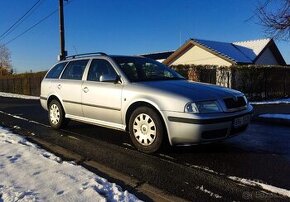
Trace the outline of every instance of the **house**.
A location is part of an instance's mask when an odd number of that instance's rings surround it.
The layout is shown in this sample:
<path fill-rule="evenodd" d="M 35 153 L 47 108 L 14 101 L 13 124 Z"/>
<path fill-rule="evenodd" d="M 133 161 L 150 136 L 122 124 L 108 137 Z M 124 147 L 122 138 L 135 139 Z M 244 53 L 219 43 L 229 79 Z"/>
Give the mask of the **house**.
<path fill-rule="evenodd" d="M 286 63 L 282 56 L 273 39 L 265 38 L 267 39 L 252 40 L 248 41 L 234 42 L 233 43 L 213 41 L 196 39 L 190 39 L 174 52 L 172 51 L 150 54 L 144 54 L 143 56 L 151 58 L 160 61 L 169 66 L 174 65 L 184 64 L 203 65 L 212 65 L 223 66 L 255 64 L 268 65 L 286 65 Z"/>
<path fill-rule="evenodd" d="M 142 54 L 141 56 L 156 60 L 156 61 L 161 62 L 162 62 L 166 59 L 172 54 L 176 51 L 166 51 L 164 52 L 159 52 L 146 54 Z"/>

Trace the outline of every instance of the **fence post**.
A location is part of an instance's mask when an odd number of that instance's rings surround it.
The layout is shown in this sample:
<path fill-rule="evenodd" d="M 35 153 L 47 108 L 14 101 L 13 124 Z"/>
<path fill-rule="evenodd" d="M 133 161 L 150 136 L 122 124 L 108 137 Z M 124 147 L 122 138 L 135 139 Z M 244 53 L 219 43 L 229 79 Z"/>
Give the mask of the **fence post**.
<path fill-rule="evenodd" d="M 286 97 L 286 77 L 287 79 L 286 74 L 287 76 L 286 66 L 284 68 L 284 97 Z"/>
<path fill-rule="evenodd" d="M 264 81 L 265 95 L 265 99 L 269 98 L 268 97 L 268 93 L 267 84 L 267 72 L 265 67 L 264 69 Z"/>
<path fill-rule="evenodd" d="M 13 93 L 17 93 L 16 92 L 15 79 L 13 78 L 12 77 L 13 85 Z"/>
<path fill-rule="evenodd" d="M 28 77 L 28 81 L 29 89 L 29 95 L 32 95 L 31 80 L 31 79 L 32 78 Z"/>

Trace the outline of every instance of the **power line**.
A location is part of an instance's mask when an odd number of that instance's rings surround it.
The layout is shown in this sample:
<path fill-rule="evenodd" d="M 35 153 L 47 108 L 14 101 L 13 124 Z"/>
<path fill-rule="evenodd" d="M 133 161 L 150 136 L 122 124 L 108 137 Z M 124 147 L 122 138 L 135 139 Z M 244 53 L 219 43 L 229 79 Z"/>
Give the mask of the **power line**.
<path fill-rule="evenodd" d="M 1 34 L 0 39 L 3 39 L 4 38 L 17 28 L 26 18 L 26 17 L 30 16 L 27 14 L 32 14 L 32 12 L 31 11 L 43 0 L 38 0 L 28 11 L 13 24 L 3 33 Z"/>
<path fill-rule="evenodd" d="M 43 22 L 54 14 L 57 13 L 58 9 L 55 10 L 48 15 L 43 18 L 33 25 L 18 35 L 10 40 L 4 44 L 5 46 L 9 44 L 15 40 L 31 30 L 35 27 Z M 72 0 L 65 5 L 63 6 L 66 6 L 70 4 L 73 0 Z"/>
<path fill-rule="evenodd" d="M 5 45 L 7 45 L 23 35 L 28 32 L 35 27 L 50 17 L 58 11 L 58 9 L 55 10 L 45 17 L 43 18 L 39 21 L 30 27 L 20 34 L 15 37 L 4 44 Z"/>

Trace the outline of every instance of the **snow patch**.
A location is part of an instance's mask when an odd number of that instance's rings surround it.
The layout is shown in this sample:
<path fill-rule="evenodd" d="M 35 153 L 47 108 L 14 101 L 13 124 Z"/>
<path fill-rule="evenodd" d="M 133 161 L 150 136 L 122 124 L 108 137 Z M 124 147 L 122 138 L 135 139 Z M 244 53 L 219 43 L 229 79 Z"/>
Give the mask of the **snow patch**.
<path fill-rule="evenodd" d="M 30 96 L 26 95 L 16 94 L 10 93 L 0 92 L 0 97 L 8 97 L 13 98 L 28 99 L 35 100 L 39 100 L 39 97 L 35 96 Z"/>
<path fill-rule="evenodd" d="M 260 187 L 265 190 L 270 191 L 270 192 L 275 193 L 288 197 L 290 197 L 290 191 L 288 190 L 276 187 L 259 182 L 253 181 L 254 180 L 245 179 L 233 176 L 229 176 L 228 178 L 237 182 L 248 185 L 252 186 L 256 186 Z"/>
<path fill-rule="evenodd" d="M 140 201 L 135 196 L 126 191 L 123 191 L 121 187 L 113 183 L 109 182 L 105 179 L 72 162 L 61 161 L 62 159 L 30 142 L 24 138 L 8 131 L 0 127 L 0 201 L 108 201 Z"/>
<path fill-rule="evenodd" d="M 254 105 L 258 105 L 273 104 L 290 104 L 290 98 L 285 98 L 287 99 L 283 99 L 268 101 L 264 101 L 254 102 L 250 102 L 250 104 Z"/>
<path fill-rule="evenodd" d="M 209 196 L 214 197 L 218 199 L 219 199 L 223 197 L 218 194 L 216 194 L 204 188 L 203 185 L 201 186 L 196 186 L 195 188 L 205 193 L 211 195 Z"/>
<path fill-rule="evenodd" d="M 191 168 L 195 168 L 210 172 L 211 173 L 213 173 L 217 175 L 223 175 L 225 174 L 219 173 L 217 172 L 211 169 L 210 169 L 207 167 L 200 166 L 194 165 L 189 164 L 189 165 Z"/>

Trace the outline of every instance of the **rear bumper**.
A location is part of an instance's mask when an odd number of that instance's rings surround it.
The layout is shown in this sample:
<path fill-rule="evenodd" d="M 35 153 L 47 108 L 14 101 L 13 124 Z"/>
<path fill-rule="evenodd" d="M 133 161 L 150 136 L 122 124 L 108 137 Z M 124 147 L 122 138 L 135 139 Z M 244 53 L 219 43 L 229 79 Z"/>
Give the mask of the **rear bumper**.
<path fill-rule="evenodd" d="M 193 114 L 174 112 L 163 111 L 164 115 L 166 118 L 166 122 L 169 139 L 171 145 L 180 145 L 197 144 L 215 141 L 231 137 L 236 134 L 244 130 L 248 124 L 251 116 L 253 112 L 253 108 L 250 104 L 246 110 L 230 113 L 206 114 Z M 234 121 L 240 118 L 246 121 L 234 128 Z"/>

